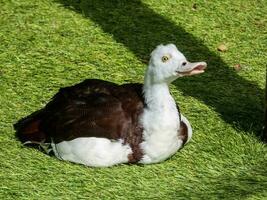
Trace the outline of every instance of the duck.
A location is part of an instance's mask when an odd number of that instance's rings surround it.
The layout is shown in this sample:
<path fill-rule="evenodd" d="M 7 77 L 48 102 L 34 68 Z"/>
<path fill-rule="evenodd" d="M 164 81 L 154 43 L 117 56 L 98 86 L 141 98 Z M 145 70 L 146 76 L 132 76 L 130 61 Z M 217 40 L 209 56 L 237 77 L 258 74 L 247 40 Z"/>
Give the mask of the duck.
<path fill-rule="evenodd" d="M 149 164 L 161 162 L 169 158 L 188 143 L 192 136 L 192 128 L 187 118 L 180 113 L 179 107 L 170 93 L 169 87 L 170 83 L 179 78 L 203 73 L 207 66 L 206 62 L 189 62 L 174 44 L 160 44 L 151 52 L 149 63 L 146 69 L 143 84 L 139 83 L 133 83 L 119 84 L 97 79 L 88 79 L 78 84 L 60 89 L 43 108 L 18 121 L 14 126 L 18 138 L 24 145 L 38 147 L 48 153 L 52 153 L 58 159 L 93 167 L 108 167 L 124 163 L 135 164 Z"/>

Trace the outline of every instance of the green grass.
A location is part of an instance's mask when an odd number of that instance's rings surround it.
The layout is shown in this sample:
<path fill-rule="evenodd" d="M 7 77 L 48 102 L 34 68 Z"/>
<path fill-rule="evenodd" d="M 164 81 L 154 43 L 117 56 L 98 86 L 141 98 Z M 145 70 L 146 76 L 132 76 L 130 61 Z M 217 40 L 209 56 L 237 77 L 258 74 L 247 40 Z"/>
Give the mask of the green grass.
<path fill-rule="evenodd" d="M 0 174 L 0 199 L 228 199 L 267 199 L 267 147 L 260 141 L 263 118 L 263 108 L 266 62 L 266 4 L 264 0 L 254 1 L 244 0 L 230 1 L 203 1 L 199 0 L 177 1 L 171 0 L 117 1 L 91 1 L 92 3 L 59 0 L 55 1 L 42 0 L 1 0 L 0 5 Z M 206 73 L 200 76 L 182 78 L 171 84 L 171 90 L 183 113 L 190 120 L 194 130 L 193 139 L 185 148 L 163 163 L 143 166 L 133 165 L 122 165 L 110 168 L 91 168 L 58 160 L 54 157 L 50 157 L 37 150 L 23 147 L 15 138 L 12 124 L 19 119 L 44 106 L 59 88 L 77 83 L 87 78 L 98 78 L 118 83 L 133 82 L 142 82 L 144 72 L 150 51 L 159 43 L 175 43 L 190 60 L 207 60 L 209 68 Z M 222 43 L 226 44 L 228 51 L 224 52 L 217 51 L 217 46 Z M 232 67 L 236 64 L 241 64 L 242 69 L 238 72 Z"/>

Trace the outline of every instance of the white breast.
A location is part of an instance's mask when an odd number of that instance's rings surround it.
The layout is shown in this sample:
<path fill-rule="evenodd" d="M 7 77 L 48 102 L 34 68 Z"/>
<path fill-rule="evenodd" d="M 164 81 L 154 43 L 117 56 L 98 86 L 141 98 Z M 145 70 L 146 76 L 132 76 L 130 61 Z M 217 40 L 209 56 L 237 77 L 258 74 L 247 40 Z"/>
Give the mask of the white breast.
<path fill-rule="evenodd" d="M 144 129 L 143 133 L 143 137 L 144 141 L 141 143 L 141 147 L 144 153 L 143 159 L 139 162 L 146 164 L 154 163 L 163 161 L 175 153 L 178 149 L 182 147 L 182 140 L 178 140 L 178 131 L 180 127 L 180 121 L 178 112 L 175 103 L 173 99 L 169 99 L 165 104 L 161 106 L 156 109 L 145 109 L 143 115 L 141 119 L 141 123 L 143 124 Z"/>

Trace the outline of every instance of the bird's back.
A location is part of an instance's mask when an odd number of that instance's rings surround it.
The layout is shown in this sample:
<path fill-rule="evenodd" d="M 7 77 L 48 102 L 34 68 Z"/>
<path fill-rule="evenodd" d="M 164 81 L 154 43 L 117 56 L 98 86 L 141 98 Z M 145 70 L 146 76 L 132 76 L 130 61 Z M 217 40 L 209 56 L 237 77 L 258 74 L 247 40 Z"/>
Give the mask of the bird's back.
<path fill-rule="evenodd" d="M 119 85 L 105 81 L 94 79 L 88 79 L 76 85 L 60 89 L 59 91 L 44 108 L 34 114 L 19 121 L 15 126 L 18 135 L 22 142 L 30 141 L 39 142 L 46 140 L 48 143 L 51 137 L 55 143 L 72 140 L 79 137 L 96 137 L 112 139 L 122 139 L 126 142 L 131 140 L 132 142 L 134 137 L 140 138 L 142 131 L 138 120 L 144 108 L 144 100 L 142 94 L 142 84 L 131 84 Z M 139 139 L 135 139 L 136 143 L 137 143 Z"/>

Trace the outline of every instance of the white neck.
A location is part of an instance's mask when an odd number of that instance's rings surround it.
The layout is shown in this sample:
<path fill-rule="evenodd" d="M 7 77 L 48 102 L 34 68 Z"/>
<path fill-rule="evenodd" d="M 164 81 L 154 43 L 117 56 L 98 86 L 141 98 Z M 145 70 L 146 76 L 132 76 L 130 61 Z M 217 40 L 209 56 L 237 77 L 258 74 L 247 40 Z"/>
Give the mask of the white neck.
<path fill-rule="evenodd" d="M 158 107 L 158 109 L 168 106 L 170 105 L 168 104 L 173 104 L 174 102 L 172 96 L 170 95 L 169 88 L 167 84 L 161 83 L 162 84 L 158 84 L 148 85 L 150 86 L 144 85 L 144 86 L 143 90 L 146 104 L 147 104 L 148 108 L 152 108 L 155 109 L 155 107 Z"/>
<path fill-rule="evenodd" d="M 153 81 L 150 75 L 150 74 L 147 73 L 145 77 L 144 85 L 143 90 L 145 101 L 149 109 L 158 109 L 175 106 L 176 108 L 174 100 L 171 95 L 169 91 L 169 87 L 167 83 L 163 82 L 159 83 L 153 83 Z"/>
<path fill-rule="evenodd" d="M 169 90 L 168 84 L 163 82 L 159 83 L 153 82 L 153 75 L 146 73 L 145 80 L 143 90 L 145 101 L 147 106 L 144 110 L 141 120 L 144 129 L 143 134 L 144 142 L 140 145 L 144 152 L 144 158 L 139 162 L 144 163 L 150 163 L 159 162 L 166 159 L 166 158 L 175 153 L 180 146 L 178 142 L 178 131 L 180 126 L 179 119 L 179 115 L 176 106 L 175 102 L 170 93 Z"/>

